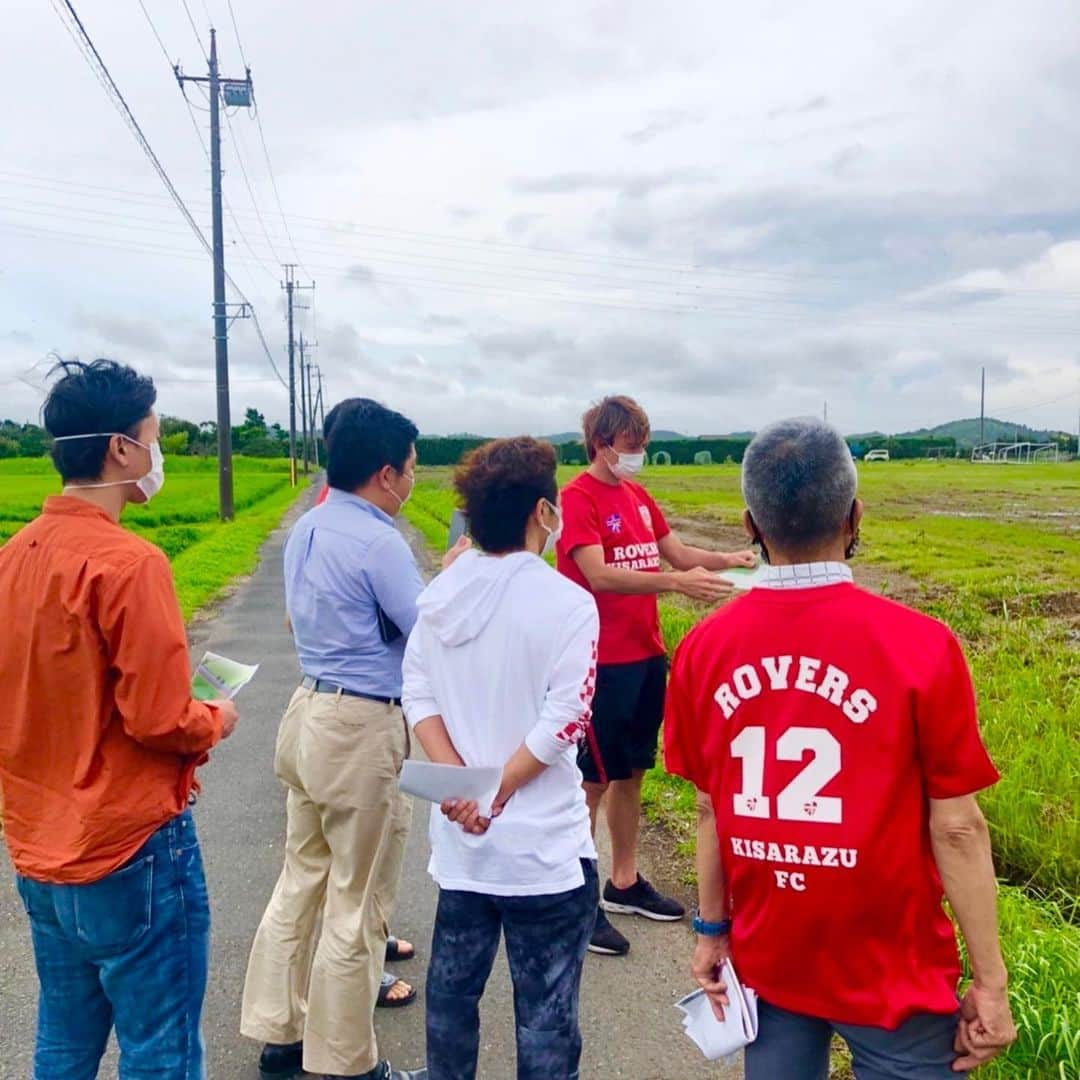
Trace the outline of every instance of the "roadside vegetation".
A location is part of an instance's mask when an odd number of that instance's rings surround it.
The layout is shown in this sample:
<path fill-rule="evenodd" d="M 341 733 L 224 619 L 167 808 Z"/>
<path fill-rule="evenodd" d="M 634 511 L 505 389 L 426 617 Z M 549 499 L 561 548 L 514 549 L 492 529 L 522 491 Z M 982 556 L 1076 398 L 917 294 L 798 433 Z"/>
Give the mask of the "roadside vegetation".
<path fill-rule="evenodd" d="M 186 619 L 219 596 L 230 583 L 255 569 L 259 548 L 296 497 L 297 491 L 289 486 L 288 461 L 234 457 L 236 520 L 226 524 L 217 519 L 217 460 L 169 456 L 166 461 L 166 484 L 161 494 L 146 506 L 130 506 L 124 511 L 124 525 L 161 547 L 172 562 L 181 608 Z M 0 544 L 36 515 L 46 495 L 60 492 L 59 479 L 47 458 L 0 460 Z"/>
<path fill-rule="evenodd" d="M 1002 938 L 1011 974 L 1011 995 L 1020 1038 L 1008 1054 L 980 1070 L 981 1077 L 1035 1079 L 1080 1077 L 1080 590 L 1080 467 L 1073 465 L 1003 466 L 947 462 L 896 462 L 861 466 L 859 491 L 867 506 L 862 551 L 854 566 L 861 583 L 945 620 L 962 639 L 977 685 L 983 736 L 1003 779 L 980 798 L 992 832 L 1001 885 Z M 730 550 L 744 544 L 738 520 L 742 506 L 736 466 L 650 467 L 644 481 L 681 532 Z M 687 784 L 657 768 L 645 780 L 646 814 L 672 831 L 678 855 L 691 867 L 695 794 Z M 422 469 L 406 515 L 436 550 L 444 548 L 454 502 L 447 469 Z M 660 603 L 666 645 L 672 650 L 706 610 L 667 598 Z M 836 1055 L 835 1076 L 847 1075 L 843 1055 Z M 560 469 L 561 484 L 579 470 Z"/>

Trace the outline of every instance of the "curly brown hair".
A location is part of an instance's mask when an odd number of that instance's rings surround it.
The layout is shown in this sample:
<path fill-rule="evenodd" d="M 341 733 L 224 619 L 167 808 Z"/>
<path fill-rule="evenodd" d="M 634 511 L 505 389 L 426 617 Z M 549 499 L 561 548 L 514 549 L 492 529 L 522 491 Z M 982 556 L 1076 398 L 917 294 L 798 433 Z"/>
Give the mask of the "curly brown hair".
<path fill-rule="evenodd" d="M 582 423 L 586 452 L 590 462 L 596 457 L 596 440 L 609 447 L 619 435 L 627 435 L 635 445 L 647 445 L 651 432 L 648 415 L 635 400 L 625 395 L 607 396 L 591 406 L 582 417 Z"/>
<path fill-rule="evenodd" d="M 553 445 L 527 436 L 517 436 L 488 442 L 470 452 L 455 472 L 454 483 L 468 517 L 470 533 L 481 549 L 493 555 L 523 549 L 528 518 L 540 499 L 556 502 L 558 495 L 556 476 L 557 456 Z"/>

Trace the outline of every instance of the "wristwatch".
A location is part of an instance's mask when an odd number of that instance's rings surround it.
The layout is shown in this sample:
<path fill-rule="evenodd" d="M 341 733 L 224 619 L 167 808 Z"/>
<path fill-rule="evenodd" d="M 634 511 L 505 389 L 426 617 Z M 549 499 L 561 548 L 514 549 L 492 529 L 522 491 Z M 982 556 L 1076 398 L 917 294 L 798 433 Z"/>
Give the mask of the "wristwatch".
<path fill-rule="evenodd" d="M 712 937 L 729 935 L 731 927 L 731 919 L 724 919 L 718 922 L 710 922 L 701 918 L 699 914 L 695 914 L 692 923 L 692 929 L 697 935 Z"/>

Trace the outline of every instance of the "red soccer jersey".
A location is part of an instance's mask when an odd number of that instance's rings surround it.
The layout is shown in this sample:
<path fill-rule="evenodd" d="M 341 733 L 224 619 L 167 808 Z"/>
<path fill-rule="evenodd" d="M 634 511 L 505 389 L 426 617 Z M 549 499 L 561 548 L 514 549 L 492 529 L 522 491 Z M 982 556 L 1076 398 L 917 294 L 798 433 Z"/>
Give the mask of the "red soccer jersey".
<path fill-rule="evenodd" d="M 681 643 L 673 663 L 665 722 L 665 762 L 669 771 L 685 777 L 712 797 L 732 915 L 731 946 L 736 967 L 747 984 L 777 1007 L 838 1022 L 894 1029 L 914 1014 L 954 1012 L 960 967 L 953 928 L 942 906 L 943 889 L 930 846 L 927 800 L 961 796 L 994 784 L 999 777 L 979 737 L 971 678 L 958 642 L 944 624 L 847 583 L 796 590 L 757 588 L 706 618 Z"/>
<path fill-rule="evenodd" d="M 616 485 L 603 483 L 586 472 L 573 479 L 560 493 L 563 528 L 557 547 L 557 570 L 588 591 L 592 591 L 571 554 L 577 547 L 601 545 L 606 565 L 634 571 L 660 572 L 661 565 L 658 542 L 671 532 L 658 505 L 639 484 L 624 480 Z M 599 664 L 615 664 L 635 662 L 663 654 L 664 647 L 660 629 L 656 595 L 632 595 L 604 592 L 594 594 L 600 618 Z"/>

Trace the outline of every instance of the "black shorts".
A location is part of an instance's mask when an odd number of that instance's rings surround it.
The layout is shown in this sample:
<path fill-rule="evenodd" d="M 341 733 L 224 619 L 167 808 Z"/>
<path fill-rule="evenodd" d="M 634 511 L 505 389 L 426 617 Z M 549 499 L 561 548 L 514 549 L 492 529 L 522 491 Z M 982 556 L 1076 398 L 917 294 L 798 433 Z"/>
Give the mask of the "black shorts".
<path fill-rule="evenodd" d="M 655 764 L 657 741 L 663 718 L 666 688 L 667 659 L 662 655 L 641 661 L 621 664 L 599 665 L 597 669 L 591 729 L 579 752 L 579 766 L 586 782 L 601 783 L 630 778 L 634 770 L 648 770 Z"/>

